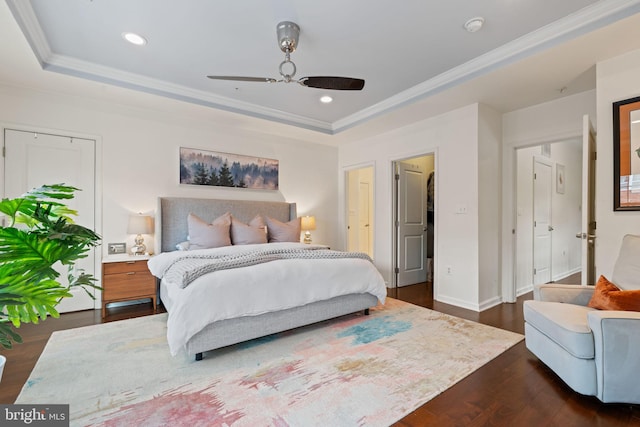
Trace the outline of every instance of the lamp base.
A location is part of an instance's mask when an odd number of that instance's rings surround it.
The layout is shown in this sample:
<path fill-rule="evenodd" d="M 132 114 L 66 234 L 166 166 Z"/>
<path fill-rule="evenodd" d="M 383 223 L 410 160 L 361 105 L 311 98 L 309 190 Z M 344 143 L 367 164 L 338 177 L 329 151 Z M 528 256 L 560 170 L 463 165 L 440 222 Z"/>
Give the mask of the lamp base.
<path fill-rule="evenodd" d="M 310 244 L 312 241 L 311 237 L 311 233 L 308 231 L 306 231 L 304 235 L 303 243 L 304 242 L 306 244 Z"/>
<path fill-rule="evenodd" d="M 131 249 L 131 255 L 145 255 L 146 251 L 146 245 L 144 245 L 144 241 L 142 236 L 141 235 L 137 235 L 135 239 L 135 244 Z"/>

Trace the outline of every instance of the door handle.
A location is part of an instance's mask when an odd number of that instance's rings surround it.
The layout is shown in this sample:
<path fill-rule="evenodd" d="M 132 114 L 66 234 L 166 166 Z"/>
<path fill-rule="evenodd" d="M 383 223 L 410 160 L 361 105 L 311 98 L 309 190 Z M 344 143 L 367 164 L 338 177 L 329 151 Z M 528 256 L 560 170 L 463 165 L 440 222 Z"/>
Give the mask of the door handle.
<path fill-rule="evenodd" d="M 594 234 L 581 233 L 577 233 L 576 236 L 576 238 L 585 239 L 589 238 L 588 239 L 592 240 L 596 238 L 596 235 Z"/>

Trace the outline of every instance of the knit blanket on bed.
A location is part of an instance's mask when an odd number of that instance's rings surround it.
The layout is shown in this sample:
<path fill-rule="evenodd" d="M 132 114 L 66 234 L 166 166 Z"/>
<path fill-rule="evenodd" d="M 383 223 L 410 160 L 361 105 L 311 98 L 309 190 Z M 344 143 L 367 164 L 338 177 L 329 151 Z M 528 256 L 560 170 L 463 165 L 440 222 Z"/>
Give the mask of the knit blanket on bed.
<path fill-rule="evenodd" d="M 201 276 L 215 271 L 245 267 L 277 260 L 290 259 L 340 259 L 347 258 L 362 259 L 373 262 L 367 254 L 359 252 L 346 252 L 323 249 L 310 248 L 308 249 L 268 249 L 252 251 L 233 255 L 220 255 L 186 254 L 169 265 L 163 274 L 163 278 L 184 288 Z"/>

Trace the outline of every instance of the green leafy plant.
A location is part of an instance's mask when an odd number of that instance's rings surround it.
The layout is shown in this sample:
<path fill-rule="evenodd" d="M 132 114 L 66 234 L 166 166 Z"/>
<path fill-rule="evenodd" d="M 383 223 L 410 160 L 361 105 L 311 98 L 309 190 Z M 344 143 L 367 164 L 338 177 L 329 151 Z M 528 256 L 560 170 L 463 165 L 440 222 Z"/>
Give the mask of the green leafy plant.
<path fill-rule="evenodd" d="M 3 199 L 0 203 L 0 213 L 6 215 L 8 224 L 0 228 L 0 346 L 11 349 L 13 342 L 21 343 L 22 339 L 14 329 L 19 328 L 21 323 L 38 323 L 49 315 L 55 318 L 60 317 L 56 307 L 63 298 L 71 297 L 70 288 L 80 287 L 93 298 L 90 288 L 100 289 L 95 283 L 95 277 L 80 270 L 75 271 L 74 266 L 79 259 L 87 257 L 91 247 L 98 245 L 101 239 L 94 231 L 74 223 L 72 217 L 78 213 L 66 206 L 64 200 L 72 199 L 77 188 L 60 184 L 42 186 L 14 199 Z M 55 268 L 61 265 L 67 267 L 68 285 L 58 281 L 60 274 Z"/>

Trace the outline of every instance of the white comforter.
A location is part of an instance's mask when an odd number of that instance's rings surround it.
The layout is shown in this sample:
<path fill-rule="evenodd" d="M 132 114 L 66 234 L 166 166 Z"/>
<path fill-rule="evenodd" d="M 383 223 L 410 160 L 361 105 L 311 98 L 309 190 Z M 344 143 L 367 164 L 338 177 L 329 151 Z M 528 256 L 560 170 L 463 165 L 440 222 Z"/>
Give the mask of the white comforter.
<path fill-rule="evenodd" d="M 363 259 L 346 258 L 342 259 L 290 259 L 273 261 L 236 269 L 222 270 L 207 274 L 197 279 L 185 288 L 180 288 L 179 284 L 163 282 L 165 293 L 162 298 L 169 311 L 167 336 L 171 353 L 175 356 L 188 340 L 212 322 L 244 316 L 253 316 L 300 306 L 317 301 L 354 293 L 369 293 L 377 297 L 382 304 L 385 300 L 386 290 L 383 278 L 371 262 Z M 180 251 L 162 253 L 149 259 L 148 265 L 153 275 L 162 278 L 166 269 L 178 258 L 194 254 L 239 254 L 261 248 L 266 245 L 241 245 L 184 252 Z M 301 243 L 268 243 L 269 247 L 294 248 L 308 248 L 311 246 Z"/>

